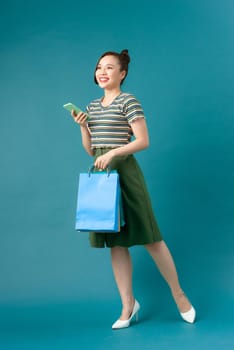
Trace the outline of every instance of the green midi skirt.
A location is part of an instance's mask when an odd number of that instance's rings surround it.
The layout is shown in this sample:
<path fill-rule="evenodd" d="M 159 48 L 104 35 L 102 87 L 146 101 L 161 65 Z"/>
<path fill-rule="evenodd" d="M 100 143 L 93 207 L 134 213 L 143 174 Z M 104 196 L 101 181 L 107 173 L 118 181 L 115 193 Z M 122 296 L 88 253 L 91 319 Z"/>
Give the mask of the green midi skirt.
<path fill-rule="evenodd" d="M 119 174 L 120 183 L 122 198 L 122 202 L 125 225 L 121 227 L 120 232 L 114 233 L 90 232 L 89 235 L 91 246 L 99 248 L 120 246 L 123 247 L 130 247 L 136 245 L 143 245 L 163 240 L 162 239 L 153 211 L 150 199 L 142 172 L 134 156 L 132 154 L 127 156 L 120 156 L 114 158 L 110 165 L 112 169 L 116 169 Z M 107 152 L 110 149 L 104 148 L 99 148 L 95 150 L 95 158 Z"/>

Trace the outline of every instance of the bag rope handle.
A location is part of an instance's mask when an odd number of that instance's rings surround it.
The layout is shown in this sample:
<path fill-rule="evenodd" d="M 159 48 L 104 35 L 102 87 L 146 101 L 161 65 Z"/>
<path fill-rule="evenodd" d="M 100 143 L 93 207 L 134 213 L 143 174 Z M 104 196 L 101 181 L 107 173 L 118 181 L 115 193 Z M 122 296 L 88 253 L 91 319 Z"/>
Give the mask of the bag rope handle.
<path fill-rule="evenodd" d="M 89 177 L 91 176 L 91 172 L 92 174 L 96 168 L 95 165 L 93 165 L 89 168 L 88 173 Z M 109 177 L 111 172 L 111 168 L 112 167 L 108 166 L 104 169 L 104 171 L 106 171 L 108 177 Z M 100 173 L 102 171 L 103 173 L 103 170 L 100 169 L 99 168 Z"/>

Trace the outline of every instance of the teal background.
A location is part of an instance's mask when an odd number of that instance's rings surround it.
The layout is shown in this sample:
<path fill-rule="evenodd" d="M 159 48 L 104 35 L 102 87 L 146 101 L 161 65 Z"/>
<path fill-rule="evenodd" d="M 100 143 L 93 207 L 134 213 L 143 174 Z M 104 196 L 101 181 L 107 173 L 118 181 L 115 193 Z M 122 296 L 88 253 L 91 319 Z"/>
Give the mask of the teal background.
<path fill-rule="evenodd" d="M 10 0 L 0 4 L 0 98 L 1 102 L 0 155 L 1 173 L 0 192 L 0 345 L 2 349 L 103 349 L 107 348 L 182 349 L 230 349 L 234 343 L 233 335 L 234 267 L 233 255 L 234 207 L 234 53 L 234 3 L 230 0 L 170 0 L 127 0 L 94 2 L 66 1 L 24 1 Z M 143 247 L 132 247 L 135 293 L 142 305 L 141 323 L 121 332 L 111 332 L 111 324 L 118 317 L 121 305 L 112 275 L 108 249 L 90 249 L 87 235 L 75 232 L 74 225 L 78 173 L 88 168 L 92 161 L 82 148 L 79 129 L 61 105 L 70 101 L 83 108 L 94 98 L 101 96 L 101 91 L 93 82 L 93 71 L 98 57 L 106 50 L 121 50 L 128 47 L 132 60 L 123 90 L 135 94 L 142 104 L 147 118 L 151 141 L 150 148 L 136 155 L 145 174 L 155 211 L 162 233 L 174 256 L 183 287 L 197 309 L 198 321 L 193 327 L 180 321 L 168 289 Z"/>

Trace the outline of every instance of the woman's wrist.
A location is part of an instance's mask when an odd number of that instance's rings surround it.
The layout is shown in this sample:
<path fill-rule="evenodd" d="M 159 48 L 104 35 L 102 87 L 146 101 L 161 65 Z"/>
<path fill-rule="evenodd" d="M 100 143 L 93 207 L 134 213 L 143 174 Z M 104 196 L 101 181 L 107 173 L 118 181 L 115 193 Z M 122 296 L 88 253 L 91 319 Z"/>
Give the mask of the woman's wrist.
<path fill-rule="evenodd" d="M 88 128 L 87 124 L 80 124 L 80 128 L 83 130 L 88 130 Z"/>
<path fill-rule="evenodd" d="M 113 157 L 116 157 L 118 154 L 117 155 L 118 151 L 117 153 L 117 148 L 115 148 L 110 151 Z"/>

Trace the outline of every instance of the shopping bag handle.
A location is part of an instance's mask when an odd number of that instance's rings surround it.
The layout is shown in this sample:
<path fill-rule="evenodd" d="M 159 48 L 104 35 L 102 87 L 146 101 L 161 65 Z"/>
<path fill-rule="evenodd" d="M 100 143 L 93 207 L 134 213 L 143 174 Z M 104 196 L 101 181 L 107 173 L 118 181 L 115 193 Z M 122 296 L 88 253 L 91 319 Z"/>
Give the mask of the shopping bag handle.
<path fill-rule="evenodd" d="M 111 168 L 112 167 L 108 166 L 103 170 L 98 170 L 101 171 L 106 171 L 108 177 L 109 177 L 111 172 Z M 94 166 L 96 165 L 92 165 L 89 169 L 88 172 L 89 178 L 91 175 L 91 173 L 93 173 L 96 167 Z"/>

